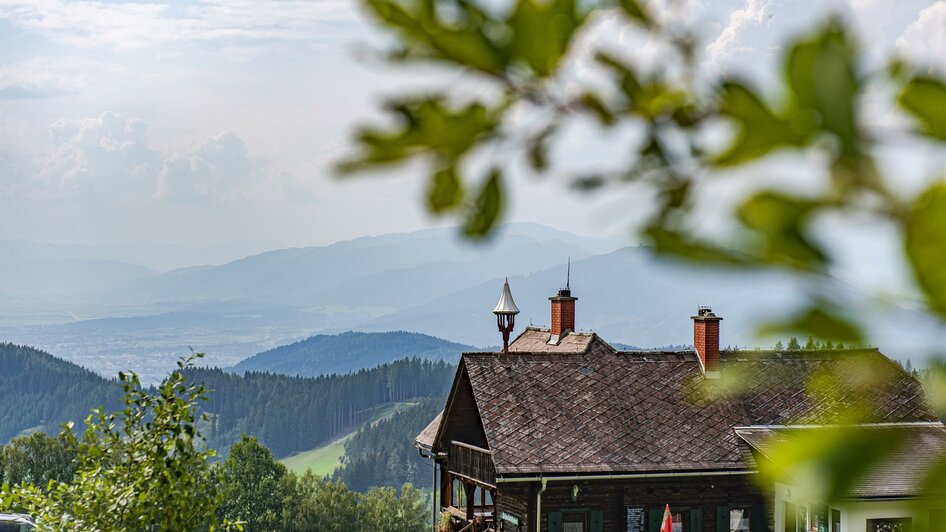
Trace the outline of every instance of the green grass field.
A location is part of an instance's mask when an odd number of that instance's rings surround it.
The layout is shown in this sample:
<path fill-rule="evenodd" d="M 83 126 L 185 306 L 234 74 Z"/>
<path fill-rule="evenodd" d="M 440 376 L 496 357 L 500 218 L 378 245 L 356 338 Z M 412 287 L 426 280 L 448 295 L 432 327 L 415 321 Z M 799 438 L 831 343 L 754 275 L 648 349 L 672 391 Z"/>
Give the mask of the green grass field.
<path fill-rule="evenodd" d="M 280 460 L 290 470 L 300 475 L 311 469 L 314 474 L 320 476 L 331 475 L 340 464 L 345 451 L 343 446 L 347 440 L 364 425 L 363 424 L 350 433 L 339 439 L 323 446 L 296 454 Z M 391 405 L 385 408 L 369 420 L 365 424 L 372 424 L 387 418 L 404 409 L 417 404 L 412 402 L 405 402 Z"/>
<path fill-rule="evenodd" d="M 311 469 L 313 473 L 319 476 L 330 475 L 341 464 L 341 459 L 344 455 L 344 443 L 351 436 L 349 435 L 324 446 L 300 453 L 280 460 L 290 470 L 300 475 Z"/>

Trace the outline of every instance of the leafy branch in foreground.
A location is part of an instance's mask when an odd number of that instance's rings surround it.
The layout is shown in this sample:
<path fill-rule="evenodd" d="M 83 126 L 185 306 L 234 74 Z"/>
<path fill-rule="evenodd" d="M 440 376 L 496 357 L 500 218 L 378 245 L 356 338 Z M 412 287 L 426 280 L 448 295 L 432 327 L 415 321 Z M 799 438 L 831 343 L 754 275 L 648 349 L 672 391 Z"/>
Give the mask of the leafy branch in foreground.
<path fill-rule="evenodd" d="M 197 427 L 197 406 L 206 396 L 205 387 L 187 382 L 181 372 L 202 354 L 198 354 L 178 362 L 179 369 L 171 374 L 152 392 L 142 387 L 136 374 L 119 374 L 124 396 L 125 409 L 115 414 L 96 410 L 86 420 L 87 428 L 78 446 L 78 468 L 70 482 L 53 480 L 43 489 L 31 484 L 3 485 L 0 495 L 0 509 L 19 509 L 33 516 L 41 530 L 107 531 L 134 530 L 190 530 L 219 528 L 214 512 L 221 500 L 209 460 L 214 456 L 214 451 L 204 448 L 204 439 Z M 77 441 L 68 426 L 62 437 Z"/>
<path fill-rule="evenodd" d="M 393 61 L 431 62 L 469 74 L 480 90 L 474 93 L 456 85 L 435 95 L 396 97 L 389 106 L 395 125 L 362 129 L 357 139 L 358 153 L 338 168 L 345 173 L 381 169 L 396 164 L 419 163 L 429 178 L 427 208 L 434 213 L 461 217 L 467 237 L 487 238 L 504 212 L 505 177 L 513 165 L 524 160 L 538 176 L 557 172 L 549 163 L 548 148 L 567 124 L 590 119 L 602 128 L 632 127 L 643 133 L 627 147 L 635 157 L 619 170 L 586 167 L 567 177 L 581 190 L 634 184 L 656 200 L 650 217 L 634 229 L 642 240 L 659 253 L 703 265 L 788 271 L 809 278 L 813 287 L 802 310 L 761 328 L 765 334 L 811 335 L 824 341 L 860 344 L 868 340 L 857 319 L 859 304 L 823 290 L 840 252 L 816 237 L 818 223 L 826 217 L 878 221 L 894 228 L 903 242 L 904 257 L 929 315 L 946 323 L 946 175 L 929 175 L 927 189 L 916 195 L 906 195 L 894 176 L 882 175 L 876 154 L 894 144 L 946 143 L 946 83 L 941 76 L 915 69 L 895 57 L 883 71 L 867 71 L 863 54 L 842 21 L 830 20 L 787 45 L 777 89 L 765 96 L 744 80 L 719 75 L 707 86 L 697 66 L 693 31 L 668 24 L 639 0 L 581 3 L 570 0 L 513 0 L 501 7 L 472 0 L 364 0 L 364 9 L 397 38 Z M 823 162 L 817 187 L 759 188 L 748 171 L 735 174 L 752 192 L 732 209 L 730 220 L 735 230 L 712 239 L 701 234 L 700 187 L 712 187 L 714 179 L 785 153 L 803 153 Z M 607 50 L 598 50 L 591 65 L 607 87 L 572 76 L 570 60 L 582 61 L 576 45 L 605 12 L 622 14 L 626 27 L 671 50 L 655 68 L 647 71 Z M 865 118 L 865 93 L 870 86 L 889 89 L 888 104 L 899 111 L 909 127 L 888 131 Z M 721 148 L 710 150 L 707 133 L 725 123 L 733 132 Z M 850 467 L 865 467 L 875 460 L 869 444 L 862 459 Z M 933 393 L 933 406 L 946 418 L 946 405 Z M 946 455 L 942 457 L 935 471 L 946 470 Z"/>

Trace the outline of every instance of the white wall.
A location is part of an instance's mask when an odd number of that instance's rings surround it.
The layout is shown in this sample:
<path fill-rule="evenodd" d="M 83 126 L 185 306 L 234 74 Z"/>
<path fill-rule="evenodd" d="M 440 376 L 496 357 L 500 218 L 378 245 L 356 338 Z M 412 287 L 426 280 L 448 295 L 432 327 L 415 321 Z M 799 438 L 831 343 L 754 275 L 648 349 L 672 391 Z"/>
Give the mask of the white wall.
<path fill-rule="evenodd" d="M 865 500 L 861 501 L 850 501 L 828 504 L 830 525 L 830 513 L 832 509 L 840 511 L 841 523 L 840 531 L 831 530 L 830 532 L 867 532 L 867 519 L 912 517 L 914 530 L 918 527 L 927 528 L 930 510 L 935 509 L 946 509 L 946 501 L 940 500 Z M 785 506 L 786 502 L 806 507 L 819 501 L 808 501 L 802 492 L 789 485 L 780 483 L 775 485 L 775 506 L 774 510 L 775 532 L 794 532 L 784 530 Z M 809 506 L 809 521 L 806 525 L 806 530 L 810 530 L 811 510 Z"/>

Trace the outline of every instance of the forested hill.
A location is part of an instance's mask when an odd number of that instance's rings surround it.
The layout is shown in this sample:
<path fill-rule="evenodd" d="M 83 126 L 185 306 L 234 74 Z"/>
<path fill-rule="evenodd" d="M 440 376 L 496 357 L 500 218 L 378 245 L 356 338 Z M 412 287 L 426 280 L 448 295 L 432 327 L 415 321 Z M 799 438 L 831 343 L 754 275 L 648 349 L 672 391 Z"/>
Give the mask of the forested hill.
<path fill-rule="evenodd" d="M 414 358 L 401 360 L 349 374 L 314 377 L 295 377 L 266 373 L 248 372 L 242 377 L 219 369 L 196 368 L 188 370 L 187 375 L 192 381 L 203 383 L 211 390 L 205 411 L 211 415 L 211 422 L 205 433 L 211 446 L 222 453 L 244 433 L 256 437 L 279 457 L 316 447 L 352 430 L 389 404 L 418 398 L 442 396 L 447 393 L 455 372 L 455 365 L 442 361 L 428 361 Z"/>
<path fill-rule="evenodd" d="M 0 445 L 24 431 L 41 430 L 56 433 L 62 423 L 70 421 L 80 425 L 93 408 L 117 409 L 120 404 L 120 391 L 117 384 L 79 366 L 55 357 L 46 352 L 29 347 L 0 342 L 0 421 Z"/>
<path fill-rule="evenodd" d="M 343 480 L 351 490 L 363 492 L 374 486 L 400 487 L 405 481 L 417 486 L 432 490 L 431 461 L 420 456 L 414 446 L 415 438 L 430 422 L 444 406 L 446 397 L 420 399 L 416 404 L 385 419 L 364 426 L 345 443 L 345 453 L 342 466 L 334 472 L 334 478 Z"/>
<path fill-rule="evenodd" d="M 403 359 L 349 374 L 305 378 L 253 372 L 240 376 L 217 369 L 194 368 L 186 370 L 188 377 L 207 386 L 211 391 L 203 408 L 210 416 L 210 422 L 203 429 L 209 445 L 223 455 L 242 433 L 257 437 L 279 457 L 314 448 L 354 429 L 386 405 L 420 398 L 442 396 L 447 393 L 455 372 L 455 364 L 414 359 Z M 0 351 L 0 444 L 21 433 L 36 430 L 57 433 L 62 422 L 76 421 L 76 431 L 84 430 L 82 423 L 93 408 L 101 406 L 108 410 L 121 408 L 121 390 L 114 380 L 105 379 L 83 368 L 32 348 L 3 343 Z"/>
<path fill-rule="evenodd" d="M 271 372 L 286 375 L 314 376 L 346 373 L 386 363 L 407 357 L 431 360 L 445 360 L 456 363 L 461 352 L 479 350 L 472 346 L 455 343 L 428 335 L 401 331 L 374 333 L 350 332 L 334 335 L 317 335 L 298 342 L 274 348 L 245 359 L 232 368 L 233 372 L 260 371 Z"/>

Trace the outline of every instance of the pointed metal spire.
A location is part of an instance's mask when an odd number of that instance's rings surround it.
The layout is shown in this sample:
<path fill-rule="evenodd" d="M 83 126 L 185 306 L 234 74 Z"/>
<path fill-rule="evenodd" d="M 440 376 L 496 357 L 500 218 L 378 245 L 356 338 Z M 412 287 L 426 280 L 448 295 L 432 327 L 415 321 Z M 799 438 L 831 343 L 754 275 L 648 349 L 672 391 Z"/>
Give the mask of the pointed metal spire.
<path fill-rule="evenodd" d="M 495 308 L 494 308 L 493 313 L 499 315 L 514 315 L 520 312 L 513 299 L 510 289 L 507 276 L 505 280 L 500 298 Z"/>
<path fill-rule="evenodd" d="M 568 258 L 567 268 L 566 289 L 570 290 L 570 255 Z"/>

